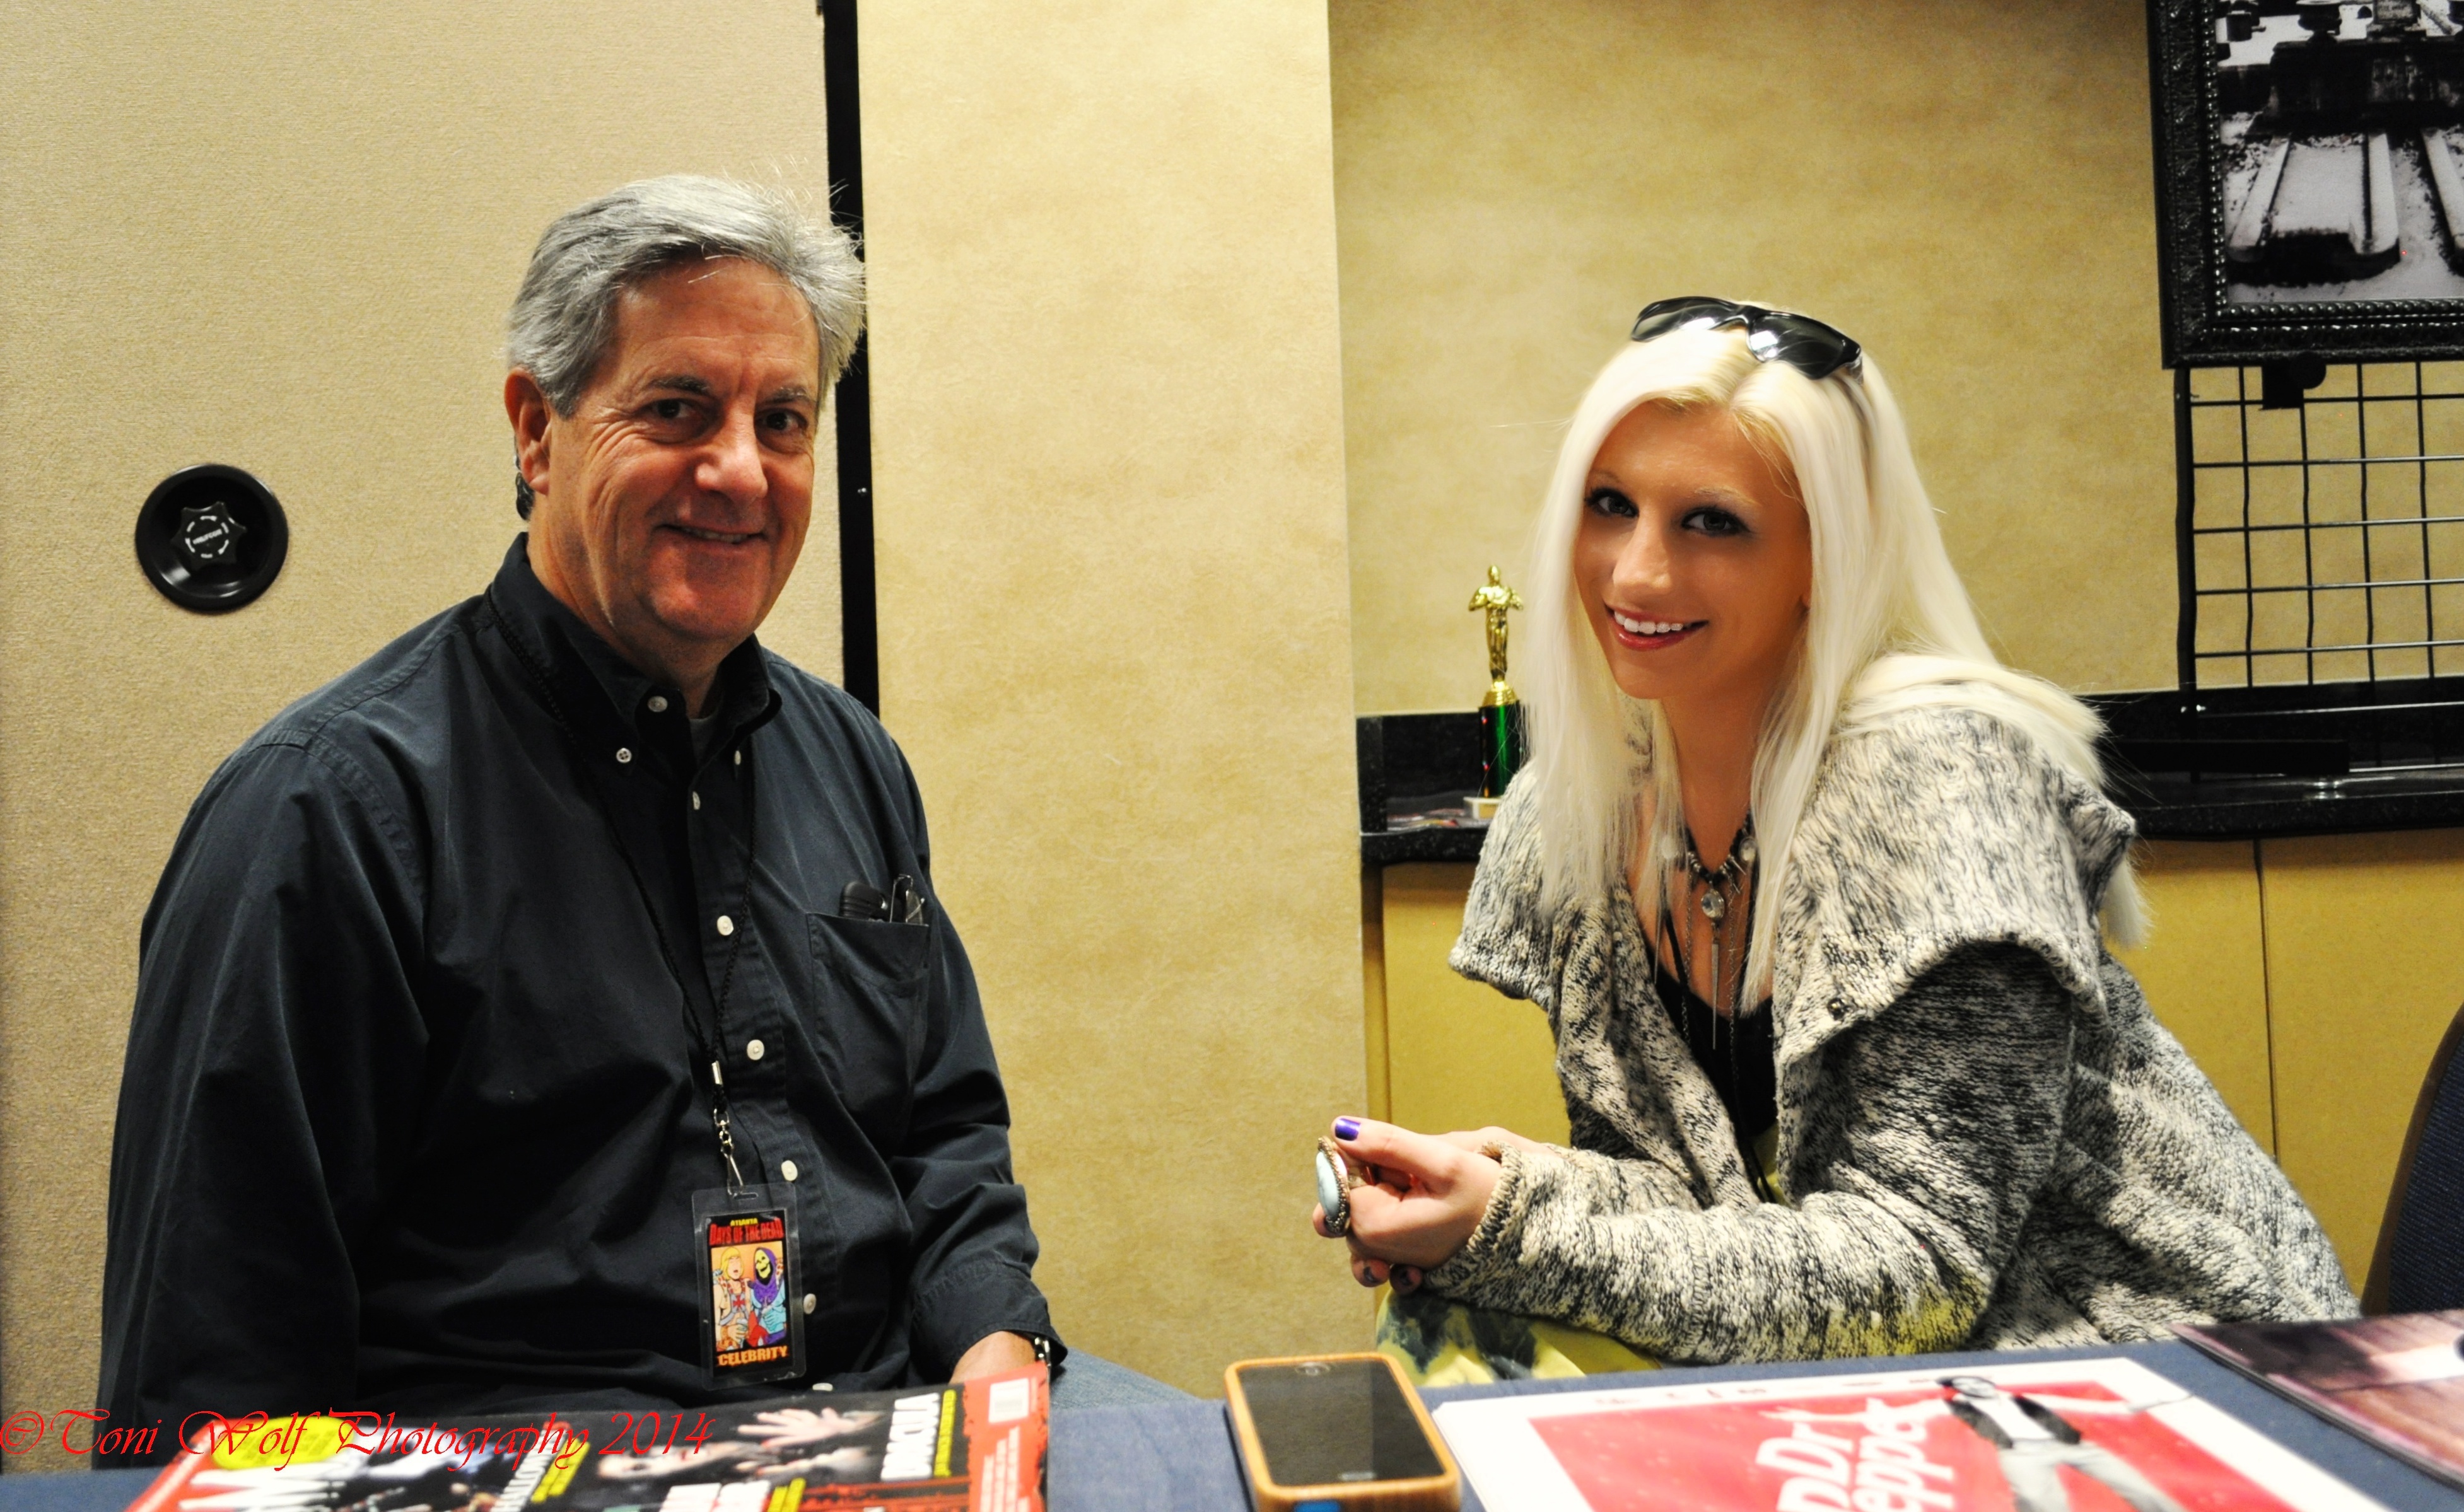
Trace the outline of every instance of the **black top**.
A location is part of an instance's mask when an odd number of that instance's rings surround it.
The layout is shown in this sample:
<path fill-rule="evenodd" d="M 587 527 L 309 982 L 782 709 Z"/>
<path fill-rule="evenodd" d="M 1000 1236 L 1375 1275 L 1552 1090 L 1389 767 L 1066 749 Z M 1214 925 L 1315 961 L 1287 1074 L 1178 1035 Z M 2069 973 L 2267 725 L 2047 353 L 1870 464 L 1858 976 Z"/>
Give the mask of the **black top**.
<path fill-rule="evenodd" d="M 1777 1124 L 1775 1062 L 1770 1000 L 1733 1019 L 1722 1017 L 1653 953 L 1655 991 L 1675 1027 L 1713 1086 L 1729 1117 L 1748 1171 L 1758 1177 L 1763 1174 L 1752 1145 Z"/>
<path fill-rule="evenodd" d="M 278 716 L 221 766 L 190 811 L 147 913 L 112 1165 L 100 1398 L 113 1425 L 176 1424 L 187 1413 L 359 1409 L 467 1412 L 705 1402 L 691 1194 L 723 1184 L 706 1069 L 645 904 L 654 907 L 702 1025 L 716 1012 L 738 1159 L 749 1182 L 796 1177 L 812 1379 L 864 1390 L 942 1377 L 967 1346 L 1001 1329 L 1051 1335 L 1023 1190 L 1012 1180 L 1006 1104 L 968 959 L 932 892 L 924 813 L 904 757 L 860 704 L 748 641 L 720 668 L 720 734 L 696 763 L 682 697 L 636 672 L 538 583 L 518 537 L 489 592 L 434 619 Z M 838 917 L 849 881 L 888 891 L 900 873 L 916 878 L 929 901 L 923 925 Z"/>

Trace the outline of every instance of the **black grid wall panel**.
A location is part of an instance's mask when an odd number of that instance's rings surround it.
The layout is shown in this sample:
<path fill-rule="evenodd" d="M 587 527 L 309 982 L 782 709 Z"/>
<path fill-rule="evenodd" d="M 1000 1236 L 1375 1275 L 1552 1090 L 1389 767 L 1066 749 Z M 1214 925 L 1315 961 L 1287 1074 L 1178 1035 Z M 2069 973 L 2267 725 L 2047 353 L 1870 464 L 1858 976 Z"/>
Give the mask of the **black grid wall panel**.
<path fill-rule="evenodd" d="M 2195 690 L 2365 683 L 2464 673 L 2464 363 L 2387 363 L 2333 366 L 2299 405 L 2268 408 L 2258 368 L 2184 369 L 2176 384 L 2190 453 L 2186 617 L 2194 626 L 2185 679 Z"/>

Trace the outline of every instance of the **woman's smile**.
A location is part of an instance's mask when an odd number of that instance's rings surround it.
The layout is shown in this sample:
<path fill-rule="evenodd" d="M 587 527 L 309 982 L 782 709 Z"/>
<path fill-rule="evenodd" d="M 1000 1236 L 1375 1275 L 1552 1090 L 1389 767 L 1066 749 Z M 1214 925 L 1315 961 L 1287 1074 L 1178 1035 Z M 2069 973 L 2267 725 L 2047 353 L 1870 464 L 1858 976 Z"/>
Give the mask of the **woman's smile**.
<path fill-rule="evenodd" d="M 1696 632 L 1707 626 L 1709 620 L 1678 621 L 1634 616 L 1611 607 L 1608 612 L 1620 645 L 1639 650 L 1653 650 L 1671 646 L 1692 638 Z"/>

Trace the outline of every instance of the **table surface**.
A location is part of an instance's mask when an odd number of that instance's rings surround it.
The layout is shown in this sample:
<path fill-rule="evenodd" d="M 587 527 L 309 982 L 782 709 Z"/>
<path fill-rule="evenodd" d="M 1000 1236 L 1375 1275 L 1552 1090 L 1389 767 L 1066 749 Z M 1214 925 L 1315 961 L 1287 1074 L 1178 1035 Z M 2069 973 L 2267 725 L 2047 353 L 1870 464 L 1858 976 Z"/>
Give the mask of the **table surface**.
<path fill-rule="evenodd" d="M 2124 1356 L 2133 1358 L 2262 1432 L 2395 1512 L 2464 1512 L 2464 1494 L 2415 1470 L 2177 1342 L 2068 1350 L 1967 1354 L 1716 1368 L 1439 1390 L 1425 1393 L 1431 1405 L 1478 1397 L 1633 1385 L 1747 1380 L 2031 1360 Z M 1089 1409 L 1055 1414 L 1048 1503 L 1054 1512 L 1245 1512 L 1250 1505 L 1220 1400 L 1144 1407 Z M 121 1471 L 85 1474 L 0 1475 L 0 1512 L 122 1512 L 151 1478 L 151 1471 Z M 1463 1505 L 1479 1512 L 1481 1501 L 1466 1483 Z"/>

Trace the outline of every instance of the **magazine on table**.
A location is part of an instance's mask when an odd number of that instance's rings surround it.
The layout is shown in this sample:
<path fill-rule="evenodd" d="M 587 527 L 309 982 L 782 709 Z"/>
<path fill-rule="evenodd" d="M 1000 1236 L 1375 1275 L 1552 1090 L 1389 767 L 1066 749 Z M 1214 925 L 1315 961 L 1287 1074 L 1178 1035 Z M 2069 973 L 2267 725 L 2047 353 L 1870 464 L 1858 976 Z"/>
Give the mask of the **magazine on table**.
<path fill-rule="evenodd" d="M 2311 1411 L 2458 1488 L 2464 1488 L 2464 1309 L 2320 1323 L 2181 1326 L 2176 1329 L 2187 1341 Z"/>
<path fill-rule="evenodd" d="M 2385 1512 L 2378 1502 L 2135 1361 L 2111 1357 L 1720 1383 L 1653 1386 L 1447 1402 L 1434 1415 L 1488 1512 L 1625 1512 L 1680 1507 L 1732 1512 Z"/>
<path fill-rule="evenodd" d="M 1043 1512 L 1048 1430 L 1048 1377 L 1041 1364 L 1021 1371 L 951 1385 L 869 1392 L 804 1393 L 765 1401 L 666 1412 L 606 1412 L 410 1419 L 399 1413 L 231 1418 L 189 1424 L 189 1441 L 129 1512 L 808 1512 L 876 1507 L 904 1512 Z"/>

